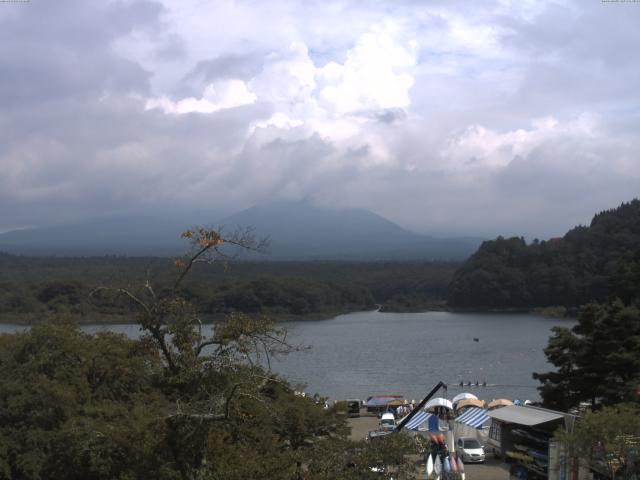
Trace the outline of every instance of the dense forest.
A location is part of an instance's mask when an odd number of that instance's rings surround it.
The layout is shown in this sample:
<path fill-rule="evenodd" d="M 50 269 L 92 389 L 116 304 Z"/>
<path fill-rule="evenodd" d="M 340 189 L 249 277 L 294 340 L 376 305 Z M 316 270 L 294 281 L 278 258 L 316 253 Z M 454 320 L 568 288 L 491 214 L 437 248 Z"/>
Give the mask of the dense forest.
<path fill-rule="evenodd" d="M 214 262 L 218 257 L 217 245 L 225 241 L 217 232 L 203 231 L 190 255 L 176 265 L 171 285 L 162 289 L 152 281 L 139 285 L 132 279 L 128 286 L 100 290 L 104 303 L 127 300 L 143 333 L 138 340 L 110 332 L 87 335 L 66 315 L 56 315 L 24 332 L 0 336 L 0 479 L 88 479 L 225 480 L 259 478 L 290 480 L 336 480 L 381 478 L 372 467 L 383 466 L 393 469 L 395 478 L 415 478 L 415 464 L 404 455 L 417 453 L 416 444 L 407 436 L 393 435 L 370 442 L 349 440 L 346 419 L 338 407 L 326 408 L 322 399 L 297 395 L 288 382 L 270 370 L 268 358 L 293 352 L 300 348 L 287 342 L 286 330 L 265 317 L 235 313 L 225 316 L 210 335 L 203 334 L 198 310 L 185 295 L 184 285 L 196 259 Z M 242 246 L 252 248 L 251 238 L 242 238 Z M 63 294 L 71 298 L 70 289 Z"/>
<path fill-rule="evenodd" d="M 215 317 L 234 312 L 267 314 L 276 318 L 318 318 L 344 312 L 376 308 L 376 304 L 389 311 L 415 311 L 444 306 L 447 286 L 458 263 L 398 262 L 237 262 L 225 264 L 197 264 L 184 283 L 184 294 L 202 315 Z M 104 302 L 90 293 L 98 286 L 123 287 L 143 283 L 150 277 L 160 290 L 169 288 L 176 270 L 173 260 L 159 257 L 31 257 L 0 254 L 0 320 L 7 322 L 36 323 L 51 314 L 70 314 L 81 322 L 119 322 L 132 320 L 131 305 L 123 300 Z"/>
<path fill-rule="evenodd" d="M 636 297 L 640 278 L 640 201 L 636 199 L 617 208 L 596 214 L 589 226 L 579 226 L 569 231 L 564 237 L 541 241 L 535 240 L 529 244 L 522 238 L 498 238 L 493 241 L 484 242 L 479 249 L 455 274 L 449 288 L 448 303 L 455 308 L 500 308 L 523 309 L 552 306 L 576 307 L 591 302 L 601 302 L 616 296 L 626 302 Z"/>

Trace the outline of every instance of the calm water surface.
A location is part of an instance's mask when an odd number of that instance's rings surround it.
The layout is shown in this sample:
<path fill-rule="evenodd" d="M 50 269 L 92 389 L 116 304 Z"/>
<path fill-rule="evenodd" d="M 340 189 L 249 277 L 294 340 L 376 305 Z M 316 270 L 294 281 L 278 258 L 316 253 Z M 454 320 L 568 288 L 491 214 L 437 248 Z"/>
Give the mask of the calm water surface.
<path fill-rule="evenodd" d="M 573 326 L 573 322 L 522 314 L 463 314 L 444 312 L 401 314 L 374 312 L 359 312 L 317 322 L 291 322 L 287 324 L 292 340 L 311 345 L 310 351 L 289 356 L 274 367 L 294 382 L 307 382 L 307 392 L 316 392 L 336 398 L 365 398 L 370 395 L 384 393 L 399 393 L 417 400 L 423 397 L 440 379 L 449 384 L 448 392 L 449 398 L 462 391 L 468 391 L 483 399 L 503 398 L 538 399 L 537 382 L 532 379 L 531 373 L 550 369 L 542 350 L 547 344 L 551 327 L 555 325 Z M 459 381 L 486 381 L 491 387 L 458 387 Z"/>
<path fill-rule="evenodd" d="M 309 350 L 278 359 L 272 364 L 273 368 L 295 384 L 306 383 L 305 391 L 335 398 L 365 398 L 370 395 L 385 393 L 398 393 L 410 398 L 421 399 L 440 379 L 449 384 L 448 397 L 467 390 L 482 399 L 504 398 L 539 399 L 531 373 L 545 371 L 552 367 L 546 361 L 543 351 L 553 325 L 573 326 L 573 322 L 522 314 L 465 314 L 442 312 L 402 314 L 375 312 L 357 312 L 322 321 L 296 321 L 286 323 L 290 342 L 311 346 Z M 135 325 L 91 325 L 82 328 L 89 333 L 108 329 L 125 333 L 131 337 L 139 336 L 139 328 Z M 459 381 L 486 381 L 490 387 L 458 387 Z M 7 332 L 22 328 L 14 325 L 0 325 L 0 331 Z"/>

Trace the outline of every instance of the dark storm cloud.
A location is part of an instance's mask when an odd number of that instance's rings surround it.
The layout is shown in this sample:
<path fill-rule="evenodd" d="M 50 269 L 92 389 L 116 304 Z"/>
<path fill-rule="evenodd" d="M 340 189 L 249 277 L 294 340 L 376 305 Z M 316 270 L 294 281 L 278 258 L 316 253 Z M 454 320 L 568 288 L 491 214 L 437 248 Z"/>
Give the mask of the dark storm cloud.
<path fill-rule="evenodd" d="M 140 101 L 123 98 L 119 102 L 68 102 L 53 111 L 45 110 L 38 113 L 36 122 L 28 114 L 13 116 L 12 130 L 2 143 L 0 161 L 4 173 L 0 178 L 0 200 L 3 221 L 11 225 L 26 225 L 46 221 L 48 214 L 59 209 L 63 215 L 53 215 L 54 218 L 71 218 L 95 214 L 101 211 L 123 211 L 137 207 L 164 206 L 183 201 L 187 204 L 196 201 L 203 203 L 221 201 L 226 191 L 211 189 L 210 179 L 222 174 L 228 166 L 227 152 L 244 139 L 248 119 L 259 117 L 264 107 L 257 105 L 225 111 L 215 116 L 193 115 L 173 117 L 157 112 L 145 112 Z"/>

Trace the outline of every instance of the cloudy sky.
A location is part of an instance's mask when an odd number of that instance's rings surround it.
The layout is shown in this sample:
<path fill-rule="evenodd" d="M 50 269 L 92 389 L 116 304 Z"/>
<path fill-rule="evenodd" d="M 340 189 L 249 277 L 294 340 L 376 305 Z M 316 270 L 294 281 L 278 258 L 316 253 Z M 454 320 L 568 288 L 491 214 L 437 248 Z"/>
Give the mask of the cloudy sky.
<path fill-rule="evenodd" d="M 274 199 L 308 200 L 326 206 L 368 208 L 412 230 L 442 234 L 554 236 L 579 223 L 587 223 L 593 213 L 637 196 L 640 191 L 640 3 L 593 0 L 380 1 L 246 0 L 226 1 L 170 0 L 35 0 L 0 4 L 0 230 L 72 221 L 93 216 L 195 209 L 231 212 Z"/>

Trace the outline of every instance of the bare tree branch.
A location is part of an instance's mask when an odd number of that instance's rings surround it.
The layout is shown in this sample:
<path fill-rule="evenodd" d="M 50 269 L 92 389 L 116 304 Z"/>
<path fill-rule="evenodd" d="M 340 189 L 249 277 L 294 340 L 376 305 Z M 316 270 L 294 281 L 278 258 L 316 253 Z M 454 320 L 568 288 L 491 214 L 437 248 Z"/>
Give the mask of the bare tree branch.
<path fill-rule="evenodd" d="M 127 297 L 139 306 L 143 308 L 147 313 L 151 313 L 150 307 L 143 301 L 135 295 L 128 290 L 123 288 L 105 287 L 98 287 L 91 291 L 88 297 L 93 297 L 98 293 L 102 291 L 114 292 Z"/>

